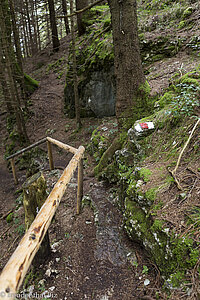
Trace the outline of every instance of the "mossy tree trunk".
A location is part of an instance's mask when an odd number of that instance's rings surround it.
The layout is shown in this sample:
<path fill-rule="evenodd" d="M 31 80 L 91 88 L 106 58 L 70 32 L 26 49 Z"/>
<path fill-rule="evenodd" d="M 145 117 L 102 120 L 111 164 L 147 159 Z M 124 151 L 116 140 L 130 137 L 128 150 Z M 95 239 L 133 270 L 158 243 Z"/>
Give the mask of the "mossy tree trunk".
<path fill-rule="evenodd" d="M 46 186 L 46 182 L 44 177 L 41 172 L 37 172 L 39 173 L 35 174 L 30 178 L 23 184 L 23 201 L 25 213 L 25 224 L 26 232 L 34 220 L 38 212 L 47 198 Z M 37 260 L 41 261 L 48 257 L 50 253 L 50 248 L 49 237 L 48 232 L 47 232 L 36 256 L 35 263 Z"/>
<path fill-rule="evenodd" d="M 113 32 L 114 50 L 114 58 L 116 81 L 116 114 L 119 125 L 122 125 L 124 120 L 133 116 L 135 110 L 146 105 L 143 90 L 143 85 L 145 85 L 145 77 L 143 72 L 141 60 L 140 56 L 139 43 L 137 28 L 136 0 L 128 0 L 124 1 L 114 0 L 109 0 Z"/>

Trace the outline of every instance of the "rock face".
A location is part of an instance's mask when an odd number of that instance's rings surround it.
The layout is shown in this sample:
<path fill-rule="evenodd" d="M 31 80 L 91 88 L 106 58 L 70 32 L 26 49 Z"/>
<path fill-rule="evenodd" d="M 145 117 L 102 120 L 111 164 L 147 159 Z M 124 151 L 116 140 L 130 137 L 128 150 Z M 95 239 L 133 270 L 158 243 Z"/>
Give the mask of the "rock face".
<path fill-rule="evenodd" d="M 88 106 L 95 115 L 99 117 L 108 116 L 113 116 L 115 113 L 115 92 L 113 78 L 112 73 L 112 69 L 110 72 L 98 71 L 93 73 L 89 82 L 85 87 L 85 91 L 83 91 L 84 95 L 83 96 L 83 102 L 87 102 Z"/>
<path fill-rule="evenodd" d="M 91 116 L 102 117 L 107 116 L 111 116 L 115 115 L 115 88 L 114 77 L 113 73 L 115 73 L 112 66 L 109 71 L 107 70 L 96 70 L 90 73 L 90 76 L 83 80 L 79 85 L 79 93 L 81 109 L 81 113 L 82 117 Z M 68 85 L 66 85 L 65 92 L 65 105 L 66 113 L 71 117 L 73 117 L 75 112 L 74 95 L 73 86 L 71 83 Z"/>

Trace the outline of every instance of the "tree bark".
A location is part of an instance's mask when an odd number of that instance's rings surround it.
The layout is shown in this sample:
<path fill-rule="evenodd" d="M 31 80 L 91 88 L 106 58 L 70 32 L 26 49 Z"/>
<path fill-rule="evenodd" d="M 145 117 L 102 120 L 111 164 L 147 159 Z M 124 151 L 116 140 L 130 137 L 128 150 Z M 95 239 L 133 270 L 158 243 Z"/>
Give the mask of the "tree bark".
<path fill-rule="evenodd" d="M 141 107 L 146 105 L 143 85 L 145 85 L 145 77 L 143 72 L 141 60 L 140 56 L 139 43 L 137 28 L 136 0 L 108 0 L 109 3 L 111 14 L 113 32 L 114 50 L 114 58 L 116 82 L 116 114 L 118 121 L 118 123 L 121 127 L 125 119 L 130 117 L 131 119 L 134 110 L 138 110 L 137 115 Z"/>
<path fill-rule="evenodd" d="M 59 43 L 57 27 L 56 23 L 55 12 L 54 1 L 52 0 L 48 0 L 49 9 L 50 15 L 50 22 L 52 34 L 53 51 L 53 52 L 57 52 L 59 49 L 60 43 Z"/>
<path fill-rule="evenodd" d="M 75 104 L 76 124 L 78 129 L 82 127 L 80 116 L 80 106 L 79 101 L 78 86 L 77 69 L 76 57 L 75 42 L 75 37 L 74 22 L 74 18 L 75 17 L 71 16 L 71 25 L 72 43 L 72 49 L 73 67 L 73 80 L 74 86 Z M 70 12 L 72 15 L 73 11 L 73 0 L 70 0 Z"/>
<path fill-rule="evenodd" d="M 7 113 L 10 115 L 12 115 L 13 110 L 11 101 L 12 102 L 10 93 L 9 88 L 7 84 L 6 76 L 5 59 L 3 59 L 4 56 L 2 50 L 2 45 L 0 42 L 0 81 L 4 98 L 4 102 L 6 106 L 7 110 Z"/>
<path fill-rule="evenodd" d="M 36 24 L 37 37 L 38 41 L 38 48 L 41 52 L 41 40 L 40 36 L 39 21 L 37 7 L 37 0 L 35 0 L 34 4 L 35 10 Z"/>
<path fill-rule="evenodd" d="M 67 36 L 70 32 L 68 18 L 64 18 L 65 25 L 65 29 Z M 67 13 L 67 9 L 66 0 L 62 0 L 62 7 L 63 13 L 66 17 Z"/>
<path fill-rule="evenodd" d="M 84 34 L 86 30 L 86 26 L 83 20 L 84 14 L 85 13 L 79 13 L 81 14 L 77 14 L 77 20 L 78 30 L 79 36 L 83 35 Z M 88 6 L 88 0 L 76 0 L 76 10 L 80 10 Z"/>
<path fill-rule="evenodd" d="M 28 0 L 25 0 L 26 12 L 27 16 L 28 24 L 29 37 L 30 41 L 31 55 L 34 55 L 36 51 L 34 43 L 32 31 L 31 27 L 31 23 L 29 11 Z"/>
<path fill-rule="evenodd" d="M 19 34 L 16 22 L 15 11 L 14 7 L 13 0 L 9 0 L 11 17 L 12 21 L 13 34 L 14 38 L 14 42 L 16 50 L 16 53 L 17 63 L 19 67 L 19 70 L 16 70 L 17 81 L 19 82 L 21 90 L 21 95 L 26 111 L 28 111 L 27 103 L 26 98 L 25 86 L 23 69 L 22 56 L 21 47 L 20 45 Z"/>

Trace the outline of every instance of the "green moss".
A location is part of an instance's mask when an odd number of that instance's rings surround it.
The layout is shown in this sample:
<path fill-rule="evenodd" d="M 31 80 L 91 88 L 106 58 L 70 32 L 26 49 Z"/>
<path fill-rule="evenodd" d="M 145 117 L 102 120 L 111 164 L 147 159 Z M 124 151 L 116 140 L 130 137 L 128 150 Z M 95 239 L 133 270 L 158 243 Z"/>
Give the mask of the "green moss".
<path fill-rule="evenodd" d="M 141 168 L 141 170 L 139 172 L 140 177 L 143 178 L 144 181 L 147 182 L 149 181 L 152 174 L 152 172 L 147 168 Z"/>
<path fill-rule="evenodd" d="M 184 20 L 188 18 L 193 12 L 193 8 L 191 7 L 189 7 L 185 10 L 184 11 L 182 15 L 182 19 Z"/>
<path fill-rule="evenodd" d="M 198 260 L 199 252 L 198 248 L 194 248 L 194 243 L 192 239 L 186 236 L 182 238 L 176 237 L 172 234 L 169 234 L 169 227 L 165 231 L 164 225 L 164 221 L 157 219 L 153 221 L 152 217 L 147 215 L 144 209 L 134 201 L 127 198 L 125 200 L 125 210 L 124 214 L 125 224 L 125 228 L 130 238 L 139 240 L 143 245 L 151 254 L 151 256 L 163 274 L 173 286 L 179 286 L 181 283 L 180 278 L 185 278 L 186 271 L 194 267 Z"/>
<path fill-rule="evenodd" d="M 151 226 L 151 230 L 152 232 L 157 231 L 161 231 L 163 228 L 164 221 L 163 220 L 155 219 L 153 225 Z"/>
<path fill-rule="evenodd" d="M 104 153 L 100 160 L 99 164 L 94 168 L 94 172 L 97 177 L 101 172 L 102 172 L 105 167 L 107 167 L 109 162 L 112 158 L 115 152 L 119 149 L 121 149 L 123 142 L 119 137 L 115 138 L 111 145 Z"/>
<path fill-rule="evenodd" d="M 6 217 L 6 221 L 7 223 L 11 223 L 13 221 L 14 213 L 13 212 L 11 213 Z"/>
<path fill-rule="evenodd" d="M 140 86 L 139 89 L 141 91 L 148 97 L 150 95 L 151 89 L 151 88 L 147 80 L 146 79 L 145 83 Z"/>
<path fill-rule="evenodd" d="M 180 21 L 180 22 L 178 26 L 179 30 L 180 29 L 184 28 L 187 24 L 186 21 Z"/>
<path fill-rule="evenodd" d="M 150 202 L 152 205 L 155 200 L 157 195 L 157 190 L 159 189 L 155 188 L 150 188 L 150 189 L 146 191 L 145 196 L 148 201 L 150 201 Z"/>
<path fill-rule="evenodd" d="M 190 85 L 192 84 L 198 87 L 200 86 L 200 84 L 198 80 L 199 79 L 193 78 L 193 74 L 197 74 L 193 72 L 190 72 L 184 75 L 179 79 L 178 78 L 177 83 L 181 83 Z M 200 75 L 199 78 L 200 80 Z"/>
<path fill-rule="evenodd" d="M 172 91 L 168 91 L 170 92 L 167 92 L 162 96 L 158 102 L 158 103 L 160 107 L 161 108 L 162 108 L 166 105 L 170 103 L 173 99 L 174 97 L 174 93 Z"/>
<path fill-rule="evenodd" d="M 24 73 L 24 78 L 26 89 L 29 93 L 33 93 L 39 86 L 39 85 L 38 81 L 35 80 L 28 75 Z"/>

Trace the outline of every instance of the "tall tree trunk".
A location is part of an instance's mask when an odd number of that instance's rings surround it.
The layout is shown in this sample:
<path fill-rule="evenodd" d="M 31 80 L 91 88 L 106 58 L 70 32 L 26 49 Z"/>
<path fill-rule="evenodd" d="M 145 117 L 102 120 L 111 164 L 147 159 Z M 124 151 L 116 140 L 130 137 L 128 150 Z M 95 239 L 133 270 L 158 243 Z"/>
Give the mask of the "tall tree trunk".
<path fill-rule="evenodd" d="M 35 8 L 36 23 L 37 38 L 38 40 L 38 48 L 41 52 L 41 42 L 40 33 L 38 15 L 37 4 L 37 0 L 35 0 L 34 4 Z"/>
<path fill-rule="evenodd" d="M 59 42 L 57 28 L 56 22 L 55 13 L 54 1 L 52 0 L 48 0 L 49 9 L 50 15 L 50 22 L 52 34 L 53 51 L 56 52 L 59 50 L 60 43 Z"/>
<path fill-rule="evenodd" d="M 68 35 L 70 32 L 68 18 L 64 18 L 65 26 L 66 34 Z M 67 9 L 66 0 L 62 0 L 62 7 L 63 13 L 66 17 L 67 13 Z"/>
<path fill-rule="evenodd" d="M 21 90 L 21 94 L 24 105 L 26 109 L 27 110 L 28 110 L 27 105 L 25 89 L 24 74 L 23 70 L 22 57 L 21 48 L 19 38 L 19 34 L 16 22 L 15 13 L 14 7 L 13 0 L 9 0 L 11 17 L 12 21 L 12 25 L 13 31 L 14 41 L 16 52 L 17 63 L 19 68 L 18 67 L 14 75 L 18 77 L 17 80 L 19 82 Z"/>
<path fill-rule="evenodd" d="M 26 11 L 28 23 L 28 27 L 29 35 L 30 42 L 31 54 L 33 55 L 35 54 L 35 50 L 33 36 L 31 27 L 31 23 L 29 11 L 28 0 L 25 0 Z"/>
<path fill-rule="evenodd" d="M 124 119 L 129 118 L 141 118 L 140 113 L 146 106 L 146 101 L 145 88 L 147 85 L 143 71 L 140 55 L 138 34 L 137 31 L 137 23 L 136 0 L 128 0 L 124 1 L 114 0 L 109 0 L 109 4 L 111 13 L 113 33 L 114 49 L 114 58 L 116 81 L 116 114 L 119 125 L 122 125 Z"/>
<path fill-rule="evenodd" d="M 39 47 L 38 46 L 38 40 L 36 24 L 35 12 L 35 8 L 33 0 L 30 1 L 31 7 L 31 16 L 32 26 L 34 30 L 33 36 L 34 42 L 34 49 L 37 53 Z"/>
<path fill-rule="evenodd" d="M 11 97 L 9 89 L 6 78 L 5 57 L 4 59 L 3 50 L 3 49 L 1 41 L 0 42 L 0 83 L 1 85 L 4 98 L 5 105 L 7 109 L 7 113 L 10 115 L 12 114 L 13 110 Z"/>
<path fill-rule="evenodd" d="M 22 6 L 22 2 L 20 0 L 20 10 L 21 14 L 20 15 L 21 17 L 22 27 L 24 39 L 23 38 L 26 51 L 26 56 L 28 57 L 30 54 L 29 41 L 27 32 L 26 28 L 27 29 L 25 20 L 24 19 L 24 10 Z"/>
<path fill-rule="evenodd" d="M 47 1 L 45 6 L 46 10 L 46 25 L 47 31 L 46 29 L 47 35 L 47 45 L 49 43 L 51 39 L 50 38 L 50 26 L 49 19 L 48 4 L 48 0 Z"/>
<path fill-rule="evenodd" d="M 73 64 L 73 80 L 74 86 L 75 104 L 76 122 L 76 124 L 78 129 L 82 127 L 80 116 L 80 108 L 78 90 L 78 86 L 77 69 L 76 57 L 75 44 L 75 37 L 74 22 L 74 18 L 75 17 L 71 16 L 71 26 L 72 42 L 72 46 Z M 73 0 L 70 0 L 70 14 L 74 13 L 73 12 Z"/>
<path fill-rule="evenodd" d="M 86 26 L 83 20 L 84 13 L 79 13 L 81 14 L 77 14 L 77 20 L 78 30 L 79 36 L 83 35 L 84 34 L 86 30 Z M 76 10 L 80 10 L 88 6 L 88 0 L 76 0 Z"/>

